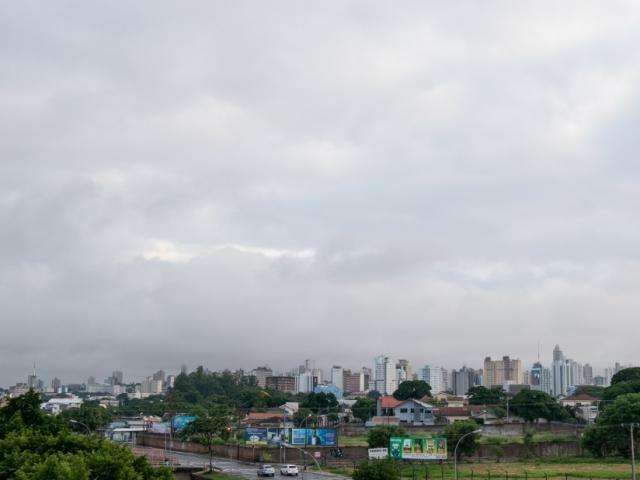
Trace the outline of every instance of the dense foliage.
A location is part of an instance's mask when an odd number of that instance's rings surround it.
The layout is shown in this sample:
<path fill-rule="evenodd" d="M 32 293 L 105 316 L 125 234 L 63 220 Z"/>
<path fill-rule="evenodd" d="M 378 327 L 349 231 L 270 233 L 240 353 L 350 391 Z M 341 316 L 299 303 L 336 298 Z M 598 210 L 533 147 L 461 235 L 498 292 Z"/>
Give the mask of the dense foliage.
<path fill-rule="evenodd" d="M 399 384 L 398 388 L 393 392 L 393 396 L 398 400 L 420 399 L 426 396 L 431 396 L 431 386 L 427 382 L 420 380 L 411 380 L 409 381 L 405 381 Z"/>
<path fill-rule="evenodd" d="M 574 395 L 578 395 L 585 394 L 593 397 L 599 399 L 603 398 L 605 387 L 592 385 L 581 385 L 583 386 L 578 386 L 574 392 Z"/>
<path fill-rule="evenodd" d="M 529 422 L 534 422 L 540 419 L 544 419 L 548 421 L 558 421 L 569 422 L 576 421 L 570 410 L 562 406 L 552 397 L 544 392 L 533 390 L 522 390 L 516 394 L 510 402 L 510 410 L 516 415 Z"/>
<path fill-rule="evenodd" d="M 277 391 L 262 389 L 257 385 L 255 377 L 243 375 L 239 372 L 210 372 L 199 366 L 195 371 L 188 374 L 182 373 L 176 377 L 175 383 L 167 399 L 167 410 L 185 412 L 189 412 L 194 405 L 200 405 L 206 408 L 216 405 L 223 405 L 235 408 L 258 410 L 278 406 L 294 398 L 292 395 Z"/>
<path fill-rule="evenodd" d="M 144 458 L 136 458 L 127 447 L 117 445 L 94 436 L 82 435 L 70 432 L 63 418 L 45 415 L 40 409 L 41 397 L 32 391 L 22 396 L 10 400 L 7 406 L 0 409 L 0 480 L 140 480 L 170 480 L 172 476 L 169 470 L 152 468 Z"/>
<path fill-rule="evenodd" d="M 89 402 L 85 401 L 79 408 L 68 409 L 60 414 L 60 418 L 68 424 L 72 430 L 86 434 L 86 429 L 93 431 L 110 423 L 112 419 L 112 415 L 109 410 L 101 406 L 96 402 Z"/>
<path fill-rule="evenodd" d="M 462 421 L 457 421 L 445 427 L 444 432 L 447 439 L 448 448 L 451 455 L 453 455 L 455 451 L 456 445 L 458 445 L 457 454 L 459 460 L 464 455 L 469 456 L 473 454 L 477 448 L 477 440 L 478 434 L 471 433 L 480 428 L 479 426 L 474 420 L 464 420 Z"/>
<path fill-rule="evenodd" d="M 389 447 L 389 441 L 391 437 L 400 437 L 405 435 L 405 431 L 401 427 L 394 425 L 383 425 L 379 426 L 375 426 L 368 431 L 367 440 L 369 448 L 378 448 Z"/>
<path fill-rule="evenodd" d="M 364 422 L 365 422 L 375 415 L 376 409 L 376 401 L 370 398 L 366 397 L 358 398 L 352 408 L 352 412 L 354 416 Z"/>
<path fill-rule="evenodd" d="M 483 386 L 476 386 L 470 388 L 468 391 L 468 396 L 469 404 L 474 405 L 501 405 L 507 396 L 501 386 L 495 386 L 489 389 Z"/>
<path fill-rule="evenodd" d="M 620 383 L 625 382 L 636 381 L 640 381 L 640 367 L 634 367 L 630 368 L 623 369 L 618 372 L 614 374 L 611 380 L 611 385 L 613 386 Z"/>
<path fill-rule="evenodd" d="M 400 468 L 395 461 L 388 459 L 384 460 L 364 461 L 354 470 L 352 477 L 355 480 L 400 480 Z"/>

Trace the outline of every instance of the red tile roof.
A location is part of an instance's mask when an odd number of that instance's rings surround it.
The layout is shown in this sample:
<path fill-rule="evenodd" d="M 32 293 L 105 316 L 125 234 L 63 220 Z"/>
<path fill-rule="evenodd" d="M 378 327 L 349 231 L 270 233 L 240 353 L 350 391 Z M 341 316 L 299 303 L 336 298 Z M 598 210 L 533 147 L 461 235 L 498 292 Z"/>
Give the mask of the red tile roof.
<path fill-rule="evenodd" d="M 394 408 L 405 402 L 405 401 L 396 399 L 392 396 L 381 396 L 379 399 L 381 407 L 382 408 Z"/>

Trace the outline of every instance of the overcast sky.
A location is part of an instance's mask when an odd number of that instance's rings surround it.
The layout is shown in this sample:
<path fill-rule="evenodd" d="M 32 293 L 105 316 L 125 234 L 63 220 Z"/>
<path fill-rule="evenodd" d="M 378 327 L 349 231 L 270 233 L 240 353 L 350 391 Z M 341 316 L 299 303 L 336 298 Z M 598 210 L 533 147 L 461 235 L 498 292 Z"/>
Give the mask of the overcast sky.
<path fill-rule="evenodd" d="M 529 365 L 542 342 L 543 361 L 549 362 L 555 342 L 574 359 L 598 365 L 637 361 L 640 302 L 640 134 L 640 6 L 635 2 L 354 2 L 346 1 L 36 2 L 26 1 L 0 3 L 0 386 L 23 381 L 35 360 L 41 375 L 71 381 L 122 369 L 126 378 L 202 364 L 214 369 L 267 365 L 284 369 L 312 358 L 318 365 L 369 366 L 377 353 L 453 367 L 480 366 L 485 355 L 519 357 Z"/>

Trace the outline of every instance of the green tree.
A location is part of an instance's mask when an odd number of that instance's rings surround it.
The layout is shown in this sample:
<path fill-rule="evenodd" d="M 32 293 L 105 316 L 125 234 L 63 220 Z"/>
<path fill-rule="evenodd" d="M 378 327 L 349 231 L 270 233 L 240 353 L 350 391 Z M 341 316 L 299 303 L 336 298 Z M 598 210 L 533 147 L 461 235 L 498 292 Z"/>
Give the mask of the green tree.
<path fill-rule="evenodd" d="M 419 399 L 427 396 L 431 396 L 431 386 L 427 382 L 420 380 L 403 381 L 398 387 L 398 389 L 393 392 L 393 396 L 398 400 Z"/>
<path fill-rule="evenodd" d="M 599 456 L 614 454 L 626 456 L 630 456 L 630 423 L 640 423 L 640 393 L 623 394 L 616 398 L 610 405 L 606 406 L 600 414 L 595 425 L 587 428 L 582 438 L 583 446 L 593 454 Z M 640 441 L 640 429 L 636 428 L 634 438 L 636 443 Z"/>
<path fill-rule="evenodd" d="M 95 431 L 99 428 L 104 426 L 111 422 L 112 418 L 111 412 L 95 402 L 85 402 L 78 408 L 69 409 L 61 413 L 61 418 L 70 424 L 72 429 L 79 432 L 85 432 L 84 424 L 92 431 Z M 71 422 L 73 421 L 78 422 L 78 423 Z"/>
<path fill-rule="evenodd" d="M 223 410 L 218 410 L 208 414 L 200 415 L 183 430 L 182 435 L 198 442 L 207 447 L 209 455 L 209 471 L 213 470 L 213 448 L 218 438 L 226 439 L 230 432 L 230 424 L 228 415 Z"/>
<path fill-rule="evenodd" d="M 458 461 L 463 455 L 470 456 L 477 450 L 477 440 L 478 434 L 472 434 L 472 432 L 479 429 L 479 425 L 474 420 L 463 420 L 461 421 L 457 421 L 445 427 L 444 433 L 447 439 L 448 447 L 451 454 L 453 454 L 458 443 L 460 441 L 457 452 L 458 454 Z"/>
<path fill-rule="evenodd" d="M 368 432 L 367 437 L 367 441 L 370 448 L 380 448 L 389 446 L 389 441 L 391 437 L 400 437 L 405 435 L 405 431 L 401 427 L 394 425 L 382 425 L 371 428 Z"/>
<path fill-rule="evenodd" d="M 0 409 L 0 439 L 13 431 L 19 431 L 25 428 L 29 428 L 41 432 L 56 433 L 66 428 L 63 422 L 60 418 L 44 414 L 40 407 L 42 403 L 42 396 L 30 389 L 27 393 L 21 396 L 9 399 L 8 404 Z"/>
<path fill-rule="evenodd" d="M 504 455 L 504 449 L 502 445 L 506 442 L 504 438 L 498 437 L 490 437 L 486 439 L 489 446 L 490 453 L 496 458 L 496 463 L 500 463 L 500 461 Z"/>
<path fill-rule="evenodd" d="M 518 394 L 514 396 L 510 403 L 510 410 L 518 416 L 529 422 L 534 422 L 541 418 L 550 421 L 570 421 L 572 418 L 567 409 L 563 408 L 554 398 L 544 392 L 533 390 L 521 390 Z"/>
<path fill-rule="evenodd" d="M 604 389 L 603 395 L 602 397 L 606 402 L 610 402 L 614 400 L 619 396 L 631 393 L 640 393 L 640 380 L 628 380 L 630 381 L 619 382 Z"/>
<path fill-rule="evenodd" d="M 640 381 L 640 367 L 633 367 L 629 368 L 623 369 L 618 372 L 614 374 L 611 380 L 611 386 L 615 385 L 619 383 L 633 381 Z"/>
<path fill-rule="evenodd" d="M 300 408 L 307 409 L 316 414 L 335 412 L 339 411 L 339 404 L 334 394 L 322 392 L 318 393 L 311 392 L 305 396 L 300 404 Z"/>
<path fill-rule="evenodd" d="M 582 394 L 591 396 L 598 399 L 602 399 L 604 394 L 605 388 L 600 386 L 590 385 L 583 385 L 577 387 L 573 395 L 580 395 Z"/>
<path fill-rule="evenodd" d="M 389 459 L 384 460 L 364 461 L 359 464 L 353 472 L 352 477 L 355 480 L 400 480 L 400 469 L 396 462 Z"/>
<path fill-rule="evenodd" d="M 375 415 L 376 409 L 376 401 L 367 397 L 359 397 L 356 401 L 352 408 L 353 415 L 357 418 L 364 422 L 368 421 L 371 417 Z"/>
<path fill-rule="evenodd" d="M 495 386 L 490 389 L 483 386 L 470 387 L 467 394 L 469 399 L 469 403 L 473 405 L 497 405 L 502 404 L 505 398 L 505 391 L 499 386 Z"/>

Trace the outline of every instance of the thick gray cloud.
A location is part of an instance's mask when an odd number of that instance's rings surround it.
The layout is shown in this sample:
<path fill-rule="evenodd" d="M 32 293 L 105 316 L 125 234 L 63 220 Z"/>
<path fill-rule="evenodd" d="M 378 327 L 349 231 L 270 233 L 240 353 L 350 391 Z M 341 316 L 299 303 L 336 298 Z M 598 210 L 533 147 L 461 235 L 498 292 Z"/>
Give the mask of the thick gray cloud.
<path fill-rule="evenodd" d="M 640 120 L 640 8 L 633 2 L 520 3 L 368 2 L 35 2 L 0 5 L 0 225 L 1 385 L 21 380 L 35 360 L 44 375 L 74 380 L 119 369 L 138 377 L 158 368 L 176 370 L 180 364 L 249 368 L 265 362 L 283 369 L 310 357 L 320 363 L 360 367 L 381 351 L 421 362 L 479 365 L 484 355 L 512 354 L 532 362 L 540 340 L 547 360 L 556 341 L 571 357 L 600 365 L 639 361 L 634 334 L 640 302 L 638 125 Z"/>

